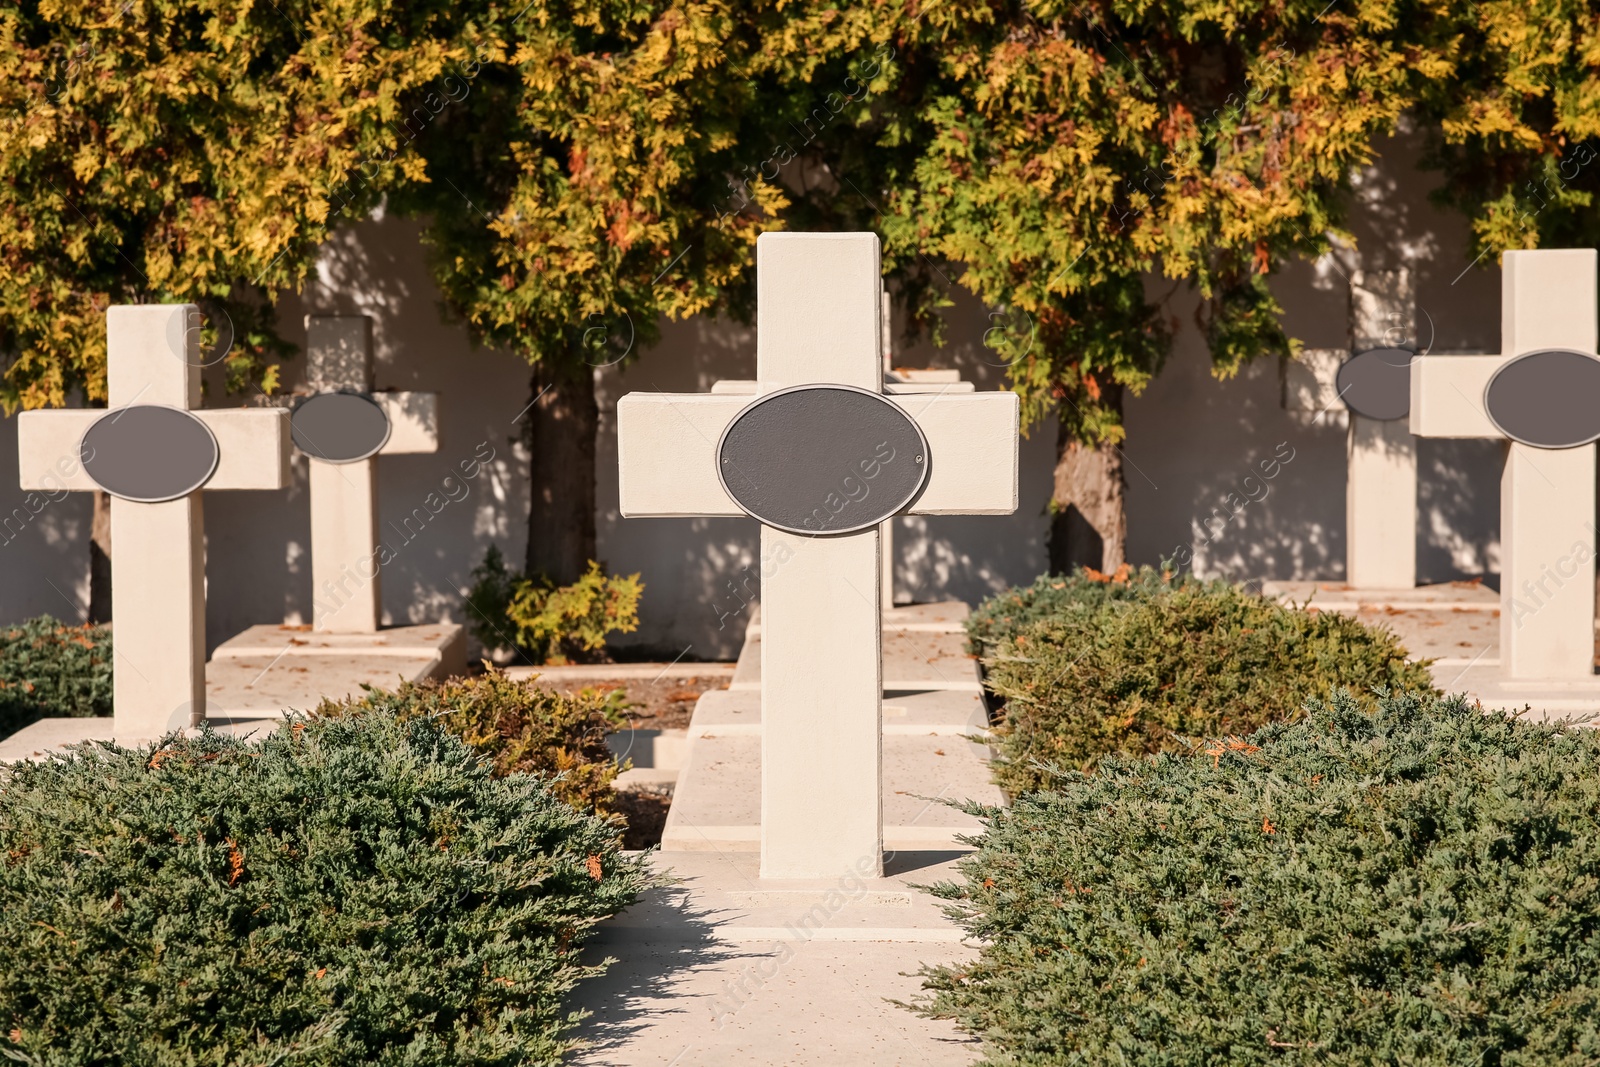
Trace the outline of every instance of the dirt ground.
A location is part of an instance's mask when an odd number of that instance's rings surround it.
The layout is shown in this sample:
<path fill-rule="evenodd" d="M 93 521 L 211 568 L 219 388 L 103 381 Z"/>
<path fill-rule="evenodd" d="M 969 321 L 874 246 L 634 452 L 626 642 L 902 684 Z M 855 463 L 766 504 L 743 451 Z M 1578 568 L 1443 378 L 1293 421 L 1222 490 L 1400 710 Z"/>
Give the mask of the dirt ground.
<path fill-rule="evenodd" d="M 623 847 L 627 849 L 646 849 L 660 844 L 672 798 L 671 789 L 643 788 L 617 789 L 612 809 L 625 816 L 626 828 L 623 837 Z"/>
<path fill-rule="evenodd" d="M 603 690 L 621 689 L 632 706 L 628 708 L 628 727 L 635 729 L 670 729 L 687 727 L 695 704 L 701 694 L 709 690 L 725 688 L 729 679 L 727 674 L 664 678 L 657 681 L 631 679 L 613 680 L 591 678 L 564 680 L 543 676 L 536 684 L 565 694 L 588 688 Z"/>

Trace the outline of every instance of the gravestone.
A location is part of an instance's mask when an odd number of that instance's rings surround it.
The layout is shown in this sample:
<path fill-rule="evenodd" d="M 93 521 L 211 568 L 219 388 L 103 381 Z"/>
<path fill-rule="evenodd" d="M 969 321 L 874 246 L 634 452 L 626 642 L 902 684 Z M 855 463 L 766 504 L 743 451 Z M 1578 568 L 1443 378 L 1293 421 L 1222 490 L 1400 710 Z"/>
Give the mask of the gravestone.
<path fill-rule="evenodd" d="M 1318 415 L 1337 410 L 1347 413 L 1346 583 L 1361 589 L 1412 589 L 1417 582 L 1415 561 L 1417 466 L 1415 441 L 1407 420 L 1410 406 L 1409 364 L 1415 347 L 1415 303 L 1410 273 L 1405 270 L 1355 272 L 1351 280 L 1350 351 L 1324 349 L 1303 351 L 1299 364 L 1286 368 L 1284 404 L 1287 410 Z"/>
<path fill-rule="evenodd" d="M 754 400 L 742 389 L 699 394 L 628 393 L 617 406 L 620 511 L 624 517 L 751 516 L 761 520 L 761 559 L 774 561 L 763 574 L 761 693 L 761 877 L 830 878 L 850 869 L 882 874 L 881 522 L 896 514 L 1010 514 L 1017 501 L 1018 401 L 1012 392 L 885 395 L 879 240 L 871 233 L 815 234 L 765 233 L 757 244 L 757 376 Z"/>
<path fill-rule="evenodd" d="M 962 381 L 959 370 L 942 368 L 895 368 L 892 362 L 892 308 L 890 295 L 885 285 L 881 290 L 882 347 L 885 391 L 895 395 L 933 393 L 974 392 L 974 383 Z M 895 579 L 894 518 L 889 518 L 880 525 L 881 578 L 883 603 L 886 609 L 895 604 Z M 753 394 L 758 390 L 755 380 L 725 379 L 713 383 L 713 393 Z"/>
<path fill-rule="evenodd" d="M 107 313 L 107 408 L 23 412 L 18 421 L 20 479 L 23 489 L 106 490 L 111 496 L 112 566 L 114 630 L 112 735 L 121 741 L 149 738 L 200 723 L 205 718 L 205 570 L 202 495 L 212 490 L 282 489 L 288 480 L 289 413 L 256 409 L 194 411 L 200 401 L 199 309 L 193 305 L 112 306 Z"/>
<path fill-rule="evenodd" d="M 1500 675 L 1509 680 L 1578 682 L 1592 679 L 1594 662 L 1596 437 L 1600 435 L 1600 359 L 1596 358 L 1597 327 L 1596 252 L 1591 249 L 1507 251 L 1502 260 L 1502 342 L 1500 355 L 1426 355 L 1412 361 L 1410 429 L 1418 437 L 1493 438 L 1507 442 L 1501 489 Z"/>
<path fill-rule="evenodd" d="M 295 403 L 292 420 L 294 445 L 309 458 L 313 627 L 317 632 L 363 634 L 377 632 L 382 612 L 378 543 L 377 462 L 379 455 L 437 452 L 437 395 L 425 392 L 372 392 L 371 324 L 368 316 L 312 316 L 307 317 L 307 384 L 315 393 Z"/>
<path fill-rule="evenodd" d="M 1409 366 L 1416 345 L 1414 292 L 1409 271 L 1356 272 L 1351 287 L 1352 358 L 1339 369 L 1338 388 L 1350 413 L 1347 456 L 1347 582 L 1361 589 L 1410 589 L 1416 585 L 1416 532 L 1417 462 L 1416 443 L 1409 426 Z"/>

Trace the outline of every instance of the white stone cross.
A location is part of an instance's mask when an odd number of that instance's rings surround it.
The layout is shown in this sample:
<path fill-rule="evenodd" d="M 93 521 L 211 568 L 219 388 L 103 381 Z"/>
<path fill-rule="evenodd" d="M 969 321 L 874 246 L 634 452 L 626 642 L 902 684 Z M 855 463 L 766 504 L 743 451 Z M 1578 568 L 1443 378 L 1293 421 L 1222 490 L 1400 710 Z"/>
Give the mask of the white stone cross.
<path fill-rule="evenodd" d="M 1416 585 L 1416 513 L 1417 461 L 1415 439 L 1406 418 L 1376 419 L 1349 409 L 1347 440 L 1346 530 L 1346 583 L 1360 589 L 1410 589 Z M 1415 348 L 1415 309 L 1410 272 L 1403 270 L 1357 272 L 1351 279 L 1351 345 L 1349 350 L 1321 349 L 1303 351 L 1299 360 L 1285 368 L 1284 407 L 1291 411 L 1320 415 L 1333 411 L 1346 411 L 1336 379 L 1341 366 L 1353 356 L 1375 349 Z"/>
<path fill-rule="evenodd" d="M 1407 418 L 1378 419 L 1350 411 L 1347 456 L 1347 583 L 1360 589 L 1412 589 L 1416 584 L 1417 446 Z M 1353 355 L 1375 349 L 1412 349 L 1416 347 L 1415 300 L 1409 271 L 1358 271 L 1351 283 L 1351 327 Z"/>
<path fill-rule="evenodd" d="M 289 413 L 257 409 L 194 411 L 200 401 L 199 309 L 193 305 L 112 306 L 107 312 L 107 410 L 83 409 L 26 412 L 18 421 L 20 479 L 23 489 L 107 490 L 111 495 L 113 614 L 113 736 L 125 742 L 153 738 L 202 722 L 205 714 L 205 556 L 201 489 L 281 489 L 289 482 Z"/>
<path fill-rule="evenodd" d="M 307 385 L 318 394 L 354 394 L 375 403 L 387 422 L 388 434 L 374 453 L 353 459 L 324 459 L 307 450 L 316 447 L 317 434 L 296 420 L 296 437 L 309 461 L 313 627 L 319 632 L 372 633 L 378 629 L 382 611 L 376 482 L 377 456 L 401 453 L 431 453 L 437 451 L 437 394 L 424 392 L 372 392 L 371 329 L 369 316 L 312 316 L 307 317 Z"/>
<path fill-rule="evenodd" d="M 832 878 L 862 862 L 882 872 L 882 694 L 880 528 L 875 522 L 857 531 L 816 537 L 762 524 L 762 743 L 761 872 L 764 878 Z M 675 394 L 629 393 L 617 406 L 621 513 L 626 517 L 690 517 L 747 515 L 724 486 L 718 461 L 731 462 L 722 437 L 777 392 L 801 386 L 840 385 L 881 396 L 885 393 L 880 312 L 880 245 L 873 233 L 798 234 L 766 232 L 757 241 L 757 386 L 755 400 L 746 393 Z M 1017 506 L 1018 397 L 1010 391 L 890 395 L 890 402 L 919 428 L 928 452 L 923 487 L 902 514 L 1010 514 Z M 798 481 L 817 451 L 846 427 L 813 424 L 773 445 L 767 454 L 792 463 Z M 827 508 L 846 507 L 845 498 L 869 500 L 871 491 L 850 464 L 839 464 L 840 494 Z M 781 497 L 783 485 L 762 485 Z"/>
<path fill-rule="evenodd" d="M 1596 449 L 1591 439 L 1574 447 L 1541 447 L 1509 439 L 1501 483 L 1501 675 L 1511 679 L 1569 680 L 1592 677 L 1594 660 Z M 1485 394 L 1497 373 L 1518 358 L 1537 351 L 1558 349 L 1595 356 L 1598 327 L 1596 253 L 1593 249 L 1505 251 L 1502 263 L 1502 342 L 1500 355 L 1426 355 L 1412 361 L 1410 431 L 1430 437 L 1507 439 L 1507 433 L 1491 418 Z M 1600 389 L 1579 393 L 1569 388 L 1549 400 L 1583 411 L 1600 411 Z"/>

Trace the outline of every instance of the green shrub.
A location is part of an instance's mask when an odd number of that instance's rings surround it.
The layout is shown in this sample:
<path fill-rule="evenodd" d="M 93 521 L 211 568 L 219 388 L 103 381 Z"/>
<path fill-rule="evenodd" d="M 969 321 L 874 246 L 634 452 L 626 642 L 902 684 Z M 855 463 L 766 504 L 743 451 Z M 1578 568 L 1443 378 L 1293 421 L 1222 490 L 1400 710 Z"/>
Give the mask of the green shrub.
<path fill-rule="evenodd" d="M 548 784 L 551 792 L 579 809 L 605 814 L 612 810 L 612 782 L 622 769 L 607 748 L 606 736 L 624 725 L 622 693 L 615 690 L 605 693 L 585 689 L 569 696 L 514 680 L 491 668 L 484 676 L 455 678 L 446 682 L 404 683 L 395 693 L 367 687 L 363 697 L 345 701 L 324 701 L 313 714 L 322 717 L 347 715 L 354 711 L 377 709 L 405 721 L 429 716 L 480 756 L 488 759 L 495 775 L 538 774 L 555 778 Z"/>
<path fill-rule="evenodd" d="M 1370 628 L 1350 616 L 1291 608 L 1220 581 L 1180 580 L 1172 583 L 1143 572 L 1123 590 L 1028 621 L 1003 638 L 986 662 L 988 687 L 1006 703 L 995 732 L 997 781 L 1012 794 L 1039 788 L 1046 778 L 1040 762 L 1087 769 L 1107 753 L 1144 754 L 1180 746 L 1181 738 L 1246 733 L 1269 722 L 1296 718 L 1306 700 L 1335 686 L 1429 689 L 1432 681 L 1425 665 L 1405 661 L 1405 651 L 1389 632 Z"/>
<path fill-rule="evenodd" d="M 76 717 L 109 716 L 112 711 L 112 657 L 110 628 L 102 626 L 71 626 L 46 615 L 0 629 L 0 737 L 4 737 L 44 717 Z"/>
<path fill-rule="evenodd" d="M 1012 636 L 1033 622 L 1096 610 L 1108 603 L 1147 597 L 1194 580 L 1186 572 L 1174 577 L 1169 568 L 1158 569 L 1146 566 L 1135 569 L 1125 564 L 1112 574 L 1104 574 L 1089 568 L 1081 568 L 1069 576 L 1056 574 L 1041 575 L 1030 586 L 1014 588 L 985 600 L 970 616 L 966 624 L 970 652 L 980 656 L 992 655 L 1005 638 Z"/>
<path fill-rule="evenodd" d="M 609 632 L 634 633 L 638 624 L 637 607 L 644 586 L 637 573 L 627 577 L 605 575 L 601 564 L 591 561 L 587 572 L 574 584 L 559 587 L 543 575 L 528 576 L 508 569 L 498 548 L 491 545 L 482 563 L 473 571 L 474 584 L 467 595 L 472 634 L 486 650 L 514 646 L 535 663 L 565 663 L 572 657 L 601 650 Z"/>
<path fill-rule="evenodd" d="M 1572 1067 L 1600 1062 L 1600 737 L 1587 730 L 1531 724 L 1466 703 L 1415 694 L 1384 696 L 1370 713 L 1341 690 L 1298 723 L 1270 725 L 1247 740 L 1202 743 L 1182 754 L 1102 761 L 1096 773 L 1063 772 L 1007 810 L 971 808 L 988 824 L 979 851 L 959 865 L 964 882 L 936 887 L 983 949 L 973 965 L 927 969 L 925 1013 L 953 1020 L 986 1039 L 989 1065 L 1362 1065 Z"/>
<path fill-rule="evenodd" d="M 601 970 L 580 964 L 577 950 L 597 922 L 631 903 L 646 876 L 617 852 L 613 825 L 566 805 L 538 776 L 497 777 L 436 722 L 366 710 L 346 717 L 289 721 L 258 742 L 210 734 L 135 749 L 85 746 L 78 758 L 15 766 L 0 777 L 0 1054 L 24 1063 L 153 1067 L 205 1064 L 555 1065 L 571 1044 L 563 998 L 576 982 Z"/>

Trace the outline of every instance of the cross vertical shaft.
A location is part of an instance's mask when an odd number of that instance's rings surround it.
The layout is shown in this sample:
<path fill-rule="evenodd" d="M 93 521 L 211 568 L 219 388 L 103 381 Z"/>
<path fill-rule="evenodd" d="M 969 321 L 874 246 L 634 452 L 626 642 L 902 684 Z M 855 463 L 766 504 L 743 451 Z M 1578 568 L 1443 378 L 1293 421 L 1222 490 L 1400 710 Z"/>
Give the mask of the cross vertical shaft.
<path fill-rule="evenodd" d="M 762 797 L 761 876 L 768 878 L 835 878 L 863 863 L 882 871 L 881 797 L 882 727 L 880 536 L 878 528 L 841 536 L 805 537 L 762 526 L 762 559 L 781 560 L 762 583 Z M 842 384 L 882 393 L 880 250 L 876 234 L 768 234 L 758 241 L 757 380 L 760 394 L 799 384 Z"/>
<path fill-rule="evenodd" d="M 367 633 L 376 632 L 381 618 L 381 585 L 375 574 L 359 573 L 376 565 L 370 560 L 378 541 L 376 491 L 377 457 L 339 464 L 308 456 L 310 490 L 313 623 L 318 632 Z M 369 391 L 371 386 L 371 324 L 367 315 L 350 316 L 307 316 L 307 383 L 317 391 Z"/>
<path fill-rule="evenodd" d="M 1594 674 L 1595 534 L 1596 445 L 1555 450 L 1509 441 L 1501 485 L 1502 612 L 1500 616 L 1502 671 L 1509 678 L 1586 679 Z M 1503 259 L 1502 354 L 1512 356 L 1542 349 L 1565 348 L 1594 355 L 1598 339 L 1596 252 L 1588 249 L 1505 252 Z M 1532 611 L 1507 610 L 1506 596 L 1539 605 Z M 1591 552 L 1574 552 L 1575 546 L 1588 546 Z M 1575 570 L 1573 574 L 1555 572 L 1561 567 Z"/>
<path fill-rule="evenodd" d="M 205 716 L 205 569 L 201 494 L 194 493 L 175 500 L 150 504 L 111 497 L 114 636 L 113 688 L 114 732 L 118 737 L 149 737 L 198 724 Z M 108 311 L 108 408 L 154 403 L 187 410 L 199 406 L 200 386 L 198 309 L 191 305 L 113 306 Z"/>
<path fill-rule="evenodd" d="M 1361 589 L 1410 589 L 1416 585 L 1415 548 L 1417 472 L 1416 443 L 1406 420 L 1374 420 L 1351 410 L 1347 443 L 1347 582 Z M 1412 284 L 1407 270 L 1359 272 L 1351 281 L 1351 327 L 1352 355 L 1377 348 L 1413 348 L 1415 335 Z"/>

